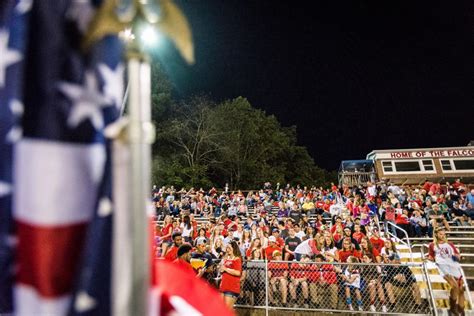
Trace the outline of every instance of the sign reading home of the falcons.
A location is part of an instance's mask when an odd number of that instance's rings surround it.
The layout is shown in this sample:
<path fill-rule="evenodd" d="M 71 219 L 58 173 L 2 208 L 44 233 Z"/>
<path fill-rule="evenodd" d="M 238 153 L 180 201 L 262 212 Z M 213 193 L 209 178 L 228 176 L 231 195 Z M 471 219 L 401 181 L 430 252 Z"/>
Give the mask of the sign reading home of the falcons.
<path fill-rule="evenodd" d="M 409 151 L 405 150 L 399 151 L 393 151 L 375 152 L 374 159 L 406 159 L 429 158 L 447 158 L 470 157 L 474 157 L 474 148 L 461 148 L 457 149 L 453 148 L 454 149 L 438 150 L 415 150 Z"/>

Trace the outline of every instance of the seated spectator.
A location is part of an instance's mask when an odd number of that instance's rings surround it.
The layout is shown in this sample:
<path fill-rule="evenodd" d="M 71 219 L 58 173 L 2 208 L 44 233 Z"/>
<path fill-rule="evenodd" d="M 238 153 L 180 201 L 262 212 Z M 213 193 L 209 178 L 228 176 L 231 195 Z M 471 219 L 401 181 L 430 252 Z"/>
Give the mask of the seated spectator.
<path fill-rule="evenodd" d="M 356 239 L 355 240 L 352 236 L 352 232 L 350 228 L 346 226 L 344 229 L 344 234 L 340 241 L 336 244 L 336 245 L 338 249 L 342 249 L 344 239 L 349 238 L 354 246 L 356 250 L 360 250 L 360 248 L 359 244 Z"/>
<path fill-rule="evenodd" d="M 398 226 L 407 232 L 408 236 L 414 236 L 412 227 L 410 224 L 408 213 L 408 209 L 404 208 L 403 208 L 401 214 L 397 214 L 396 219 L 396 225 Z M 397 238 L 402 239 L 406 238 L 406 237 L 402 231 L 398 230 L 397 231 Z"/>
<path fill-rule="evenodd" d="M 361 276 L 368 288 L 370 301 L 370 310 L 373 312 L 377 312 L 375 304 L 376 297 L 378 296 L 381 306 L 382 312 L 387 313 L 388 310 L 385 304 L 385 299 L 384 290 L 382 286 L 381 279 L 381 267 L 374 265 L 365 265 L 362 271 Z M 369 253 L 365 253 L 362 258 L 362 262 L 365 263 L 370 264 L 375 262 L 374 257 Z"/>
<path fill-rule="evenodd" d="M 446 230 L 450 229 L 448 222 L 446 218 L 442 213 L 438 204 L 433 204 L 432 209 L 432 211 L 427 214 L 428 217 L 430 222 L 429 233 L 430 237 L 432 234 L 433 230 L 440 226 L 444 226 Z"/>
<path fill-rule="evenodd" d="M 360 257 L 360 253 L 355 249 L 355 245 L 354 245 L 349 237 L 347 237 L 342 240 L 342 248 L 338 252 L 339 261 L 345 263 L 343 262 L 347 262 L 347 259 L 352 256 L 356 257 Z"/>
<path fill-rule="evenodd" d="M 296 233 L 294 229 L 290 227 L 289 232 L 289 236 L 286 238 L 285 243 L 285 248 L 284 255 L 285 261 L 289 261 L 293 260 L 294 256 L 294 252 L 296 248 L 301 242 L 301 240 L 295 235 Z"/>
<path fill-rule="evenodd" d="M 428 227 L 427 223 L 426 218 L 421 215 L 421 211 L 419 209 L 415 209 L 412 216 L 410 219 L 410 222 L 417 237 L 422 237 L 428 234 Z"/>
<path fill-rule="evenodd" d="M 318 308 L 322 308 L 324 307 L 332 309 L 337 309 L 338 295 L 337 276 L 333 265 L 329 264 L 323 264 L 327 259 L 321 254 L 315 255 L 315 264 L 311 264 L 307 266 L 308 270 L 308 278 L 311 301 Z M 326 300 L 329 295 L 329 301 Z"/>
<path fill-rule="evenodd" d="M 169 248 L 168 249 L 166 253 L 164 254 L 164 258 L 168 260 L 173 261 L 177 259 L 177 254 L 179 247 L 183 244 L 183 240 L 181 234 L 182 233 L 177 232 L 175 233 L 173 233 L 172 237 L 173 241 L 173 245 Z"/>
<path fill-rule="evenodd" d="M 420 309 L 421 303 L 421 294 L 415 278 L 409 267 L 405 265 L 400 265 L 400 257 L 395 247 L 395 244 L 390 241 L 392 240 L 387 240 L 384 247 L 381 252 L 383 260 L 382 262 L 390 265 L 385 266 L 382 275 L 382 282 L 386 291 L 391 307 L 393 307 L 395 303 L 395 297 L 393 289 L 393 286 L 399 286 L 411 288 L 414 301 L 417 309 Z"/>
<path fill-rule="evenodd" d="M 224 257 L 225 253 L 225 248 L 224 244 L 223 239 L 219 238 L 216 238 L 212 243 L 211 248 L 211 252 L 216 258 L 220 259 Z"/>
<path fill-rule="evenodd" d="M 284 307 L 287 303 L 288 280 L 287 282 L 288 274 L 288 263 L 280 262 L 282 259 L 282 252 L 276 251 L 271 255 L 275 260 L 268 263 L 268 274 L 270 282 L 269 293 L 269 298 L 270 304 L 275 305 L 276 303 L 275 298 L 275 294 L 278 293 L 281 295 L 281 303 Z M 277 290 L 279 286 L 279 291 Z"/>
<path fill-rule="evenodd" d="M 353 264 L 359 263 L 359 259 L 353 256 L 349 256 L 347 259 L 348 264 L 341 275 L 341 278 L 344 282 L 346 302 L 348 309 L 352 311 L 354 310 L 352 303 L 351 291 L 354 291 L 356 298 L 356 302 L 359 312 L 363 310 L 361 293 L 360 291 L 361 285 L 361 281 L 360 270 L 358 266 Z"/>
<path fill-rule="evenodd" d="M 295 308 L 299 307 L 299 306 L 296 294 L 298 286 L 301 286 L 304 302 L 304 307 L 309 309 L 309 300 L 308 302 L 309 295 L 307 277 L 308 277 L 307 268 L 307 262 L 309 262 L 309 258 L 305 256 L 301 258 L 301 263 L 292 263 L 290 266 L 290 270 L 289 274 L 290 278 L 289 291 Z"/>
<path fill-rule="evenodd" d="M 264 249 L 261 244 L 261 240 L 259 238 L 255 238 L 252 242 L 250 246 L 247 250 L 246 256 L 249 257 L 251 257 L 251 253 L 252 253 L 254 249 L 258 249 L 261 253 L 261 258 L 265 258 L 265 254 Z"/>
<path fill-rule="evenodd" d="M 372 258 L 373 262 L 379 263 L 382 261 L 382 257 L 380 255 L 379 251 L 375 248 L 373 246 L 368 237 L 364 236 L 361 241 L 361 255 L 368 255 Z"/>
<path fill-rule="evenodd" d="M 261 255 L 261 253 L 258 249 L 254 249 L 251 254 L 250 259 L 245 263 L 246 265 L 245 269 L 242 270 L 245 271 L 245 277 L 243 287 L 244 296 L 247 297 L 251 306 L 259 305 L 263 305 L 265 302 L 265 264 Z"/>
<path fill-rule="evenodd" d="M 299 238 L 300 240 L 304 240 L 305 234 L 303 230 L 301 230 L 301 226 L 297 223 L 295 224 L 294 224 L 295 236 Z"/>
<path fill-rule="evenodd" d="M 272 237 L 273 235 L 276 239 L 276 243 L 282 250 L 285 244 L 285 240 L 280 236 L 280 230 L 278 228 L 274 228 L 272 231 Z"/>
<path fill-rule="evenodd" d="M 371 231 L 370 241 L 373 247 L 380 253 L 381 250 L 384 246 L 384 241 L 380 236 L 380 234 L 378 228 L 373 228 Z"/>
<path fill-rule="evenodd" d="M 295 248 L 294 253 L 295 258 L 298 262 L 303 257 L 311 257 L 316 254 L 319 254 L 319 249 L 318 251 L 317 243 L 315 239 L 307 239 L 302 242 Z"/>
<path fill-rule="evenodd" d="M 352 233 L 352 237 L 356 240 L 359 245 L 360 243 L 362 238 L 366 236 L 365 235 L 361 230 L 361 225 L 357 224 L 355 224 L 354 227 L 354 232 Z"/>
<path fill-rule="evenodd" d="M 465 222 L 464 217 L 467 216 L 466 212 L 461 209 L 458 202 L 454 202 L 453 205 L 453 206 L 449 211 L 454 224 L 457 226 L 463 226 L 462 224 Z"/>
<path fill-rule="evenodd" d="M 169 247 L 171 247 L 173 243 L 172 237 L 173 233 L 173 226 L 172 221 L 173 223 L 173 218 L 169 215 L 165 217 L 163 227 L 161 234 L 162 246 L 161 254 L 164 256 L 166 253 Z"/>
<path fill-rule="evenodd" d="M 322 260 L 328 262 L 339 261 L 338 250 L 332 237 L 329 233 L 323 236 L 323 242 L 318 244 L 320 253 L 324 256 L 325 260 Z"/>
<path fill-rule="evenodd" d="M 275 236 L 270 236 L 268 239 L 269 243 L 268 247 L 265 248 L 265 256 L 268 261 L 274 260 L 273 256 L 272 254 L 276 251 L 278 251 L 280 254 L 282 251 L 282 249 L 277 245 Z"/>
<path fill-rule="evenodd" d="M 251 237 L 250 230 L 245 229 L 243 233 L 242 238 L 239 243 L 239 246 L 241 250 L 243 257 L 247 257 L 247 250 L 250 248 L 251 244 Z"/>
<path fill-rule="evenodd" d="M 342 226 L 336 226 L 336 228 L 332 236 L 336 245 L 340 244 L 339 243 L 342 239 L 344 234 Z"/>

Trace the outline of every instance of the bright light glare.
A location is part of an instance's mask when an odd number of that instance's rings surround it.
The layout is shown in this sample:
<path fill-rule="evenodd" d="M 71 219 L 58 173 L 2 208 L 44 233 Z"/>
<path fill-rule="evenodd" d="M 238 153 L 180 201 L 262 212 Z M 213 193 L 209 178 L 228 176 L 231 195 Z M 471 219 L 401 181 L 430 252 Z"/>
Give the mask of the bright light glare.
<path fill-rule="evenodd" d="M 146 26 L 142 31 L 141 30 L 140 39 L 144 46 L 150 47 L 153 46 L 157 46 L 161 40 L 161 36 L 157 30 L 153 27 L 151 26 Z"/>
<path fill-rule="evenodd" d="M 135 39 L 135 36 L 130 28 L 127 28 L 119 33 L 119 36 L 123 41 L 128 42 L 129 42 Z"/>

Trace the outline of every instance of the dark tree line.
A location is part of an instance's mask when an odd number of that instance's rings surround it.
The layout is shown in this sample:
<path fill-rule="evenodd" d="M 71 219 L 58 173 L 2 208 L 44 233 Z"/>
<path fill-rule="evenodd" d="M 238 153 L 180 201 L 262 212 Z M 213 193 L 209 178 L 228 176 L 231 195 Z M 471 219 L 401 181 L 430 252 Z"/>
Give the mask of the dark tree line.
<path fill-rule="evenodd" d="M 298 184 L 312 186 L 320 186 L 335 181 L 335 172 L 328 172 L 316 166 L 305 147 L 296 145 L 296 127 L 283 127 L 273 115 L 267 115 L 264 111 L 254 108 L 244 96 L 218 103 L 205 96 L 196 96 L 187 101 L 177 102 L 172 97 L 172 85 L 160 69 L 158 63 L 154 63 L 152 70 L 152 90 L 153 120 L 157 128 L 157 138 L 153 149 L 153 183 L 159 185 L 173 185 L 177 187 L 224 187 L 225 183 L 229 184 L 230 188 L 253 189 L 261 187 L 264 182 Z"/>

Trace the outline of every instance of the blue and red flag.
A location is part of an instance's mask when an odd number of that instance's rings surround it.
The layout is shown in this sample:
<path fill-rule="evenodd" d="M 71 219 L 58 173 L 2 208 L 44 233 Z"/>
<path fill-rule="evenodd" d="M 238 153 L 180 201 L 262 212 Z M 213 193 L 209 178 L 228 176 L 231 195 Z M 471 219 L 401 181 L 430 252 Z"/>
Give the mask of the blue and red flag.
<path fill-rule="evenodd" d="M 113 315 L 112 298 L 121 289 L 113 289 L 114 282 L 113 266 L 120 258 L 115 258 L 112 250 L 115 200 L 131 186 L 124 181 L 115 187 L 111 142 L 104 137 L 104 129 L 117 120 L 124 92 L 124 65 L 123 46 L 117 35 L 108 35 L 98 40 L 86 51 L 81 50 L 81 42 L 94 15 L 102 1 L 96 0 L 2 0 L 0 4 L 0 314 L 33 315 Z M 157 315 L 186 315 L 231 314 L 215 291 L 179 267 L 157 263 L 151 268 L 154 274 L 150 286 L 150 311 Z"/>

